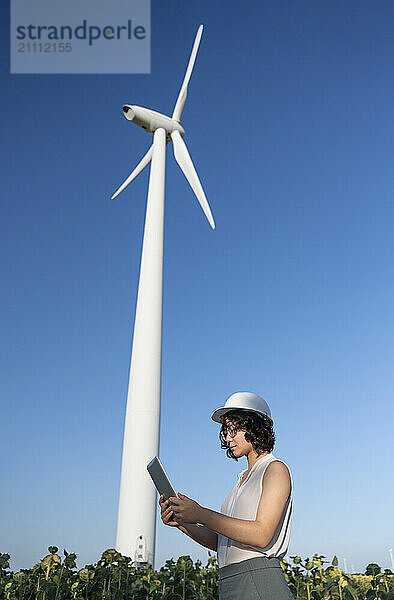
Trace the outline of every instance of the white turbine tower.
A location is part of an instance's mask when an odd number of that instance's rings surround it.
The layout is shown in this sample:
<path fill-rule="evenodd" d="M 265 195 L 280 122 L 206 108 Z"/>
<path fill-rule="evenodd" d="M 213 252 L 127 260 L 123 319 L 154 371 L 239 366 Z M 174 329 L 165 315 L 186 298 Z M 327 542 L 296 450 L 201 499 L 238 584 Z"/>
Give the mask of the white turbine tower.
<path fill-rule="evenodd" d="M 154 134 L 152 145 L 137 166 L 112 197 L 113 199 L 151 162 L 142 253 L 129 378 L 124 434 L 116 549 L 121 553 L 132 558 L 136 565 L 154 565 L 157 493 L 147 470 L 147 464 L 159 453 L 160 427 L 162 319 L 163 228 L 164 220 L 165 164 L 166 144 L 172 139 L 175 158 L 191 186 L 213 230 L 215 225 L 208 202 L 183 139 L 185 132 L 180 122 L 186 99 L 188 86 L 195 61 L 203 29 L 202 24 L 198 29 L 184 79 L 177 99 L 172 117 L 138 106 L 123 105 L 123 110 L 125 117 L 146 131 Z"/>

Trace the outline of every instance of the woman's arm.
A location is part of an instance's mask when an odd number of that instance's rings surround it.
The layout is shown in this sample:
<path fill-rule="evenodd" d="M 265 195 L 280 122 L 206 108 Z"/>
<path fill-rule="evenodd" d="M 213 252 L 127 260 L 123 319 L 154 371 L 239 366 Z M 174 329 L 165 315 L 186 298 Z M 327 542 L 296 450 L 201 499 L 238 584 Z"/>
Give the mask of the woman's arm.
<path fill-rule="evenodd" d="M 290 477 L 287 467 L 281 462 L 273 461 L 266 469 L 263 479 L 263 488 L 255 520 L 245 520 L 227 516 L 202 507 L 201 515 L 198 521 L 210 529 L 242 543 L 263 548 L 267 546 L 271 541 L 279 523 L 290 492 Z"/>
<path fill-rule="evenodd" d="M 218 536 L 216 532 L 211 530 L 203 525 L 197 524 L 184 523 L 183 525 L 179 525 L 178 529 L 203 546 L 217 552 Z"/>
<path fill-rule="evenodd" d="M 289 495 L 291 486 L 289 471 L 283 463 L 274 460 L 266 469 L 263 479 L 263 488 L 255 520 L 245 520 L 227 516 L 209 509 L 201 507 L 198 522 L 204 525 L 211 530 L 245 544 L 264 548 L 271 542 L 280 520 Z"/>
<path fill-rule="evenodd" d="M 172 507 L 170 505 L 168 500 L 164 501 L 164 496 L 162 495 L 159 500 L 159 504 L 161 509 L 161 519 L 165 525 L 178 528 L 181 531 L 203 546 L 213 550 L 217 552 L 217 545 L 218 537 L 217 533 L 200 524 L 185 523 L 181 523 L 174 518 Z"/>

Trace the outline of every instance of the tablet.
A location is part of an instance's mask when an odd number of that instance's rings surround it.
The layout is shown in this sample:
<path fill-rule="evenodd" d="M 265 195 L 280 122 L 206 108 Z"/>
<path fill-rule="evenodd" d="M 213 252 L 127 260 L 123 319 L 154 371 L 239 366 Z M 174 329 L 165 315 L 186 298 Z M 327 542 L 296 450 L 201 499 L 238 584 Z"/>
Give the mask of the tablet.
<path fill-rule="evenodd" d="M 147 469 L 151 477 L 154 484 L 160 495 L 164 494 L 164 500 L 166 500 L 170 497 L 178 497 L 164 470 L 158 457 L 156 455 L 153 460 L 147 465 Z M 173 505 L 172 501 L 170 504 Z"/>

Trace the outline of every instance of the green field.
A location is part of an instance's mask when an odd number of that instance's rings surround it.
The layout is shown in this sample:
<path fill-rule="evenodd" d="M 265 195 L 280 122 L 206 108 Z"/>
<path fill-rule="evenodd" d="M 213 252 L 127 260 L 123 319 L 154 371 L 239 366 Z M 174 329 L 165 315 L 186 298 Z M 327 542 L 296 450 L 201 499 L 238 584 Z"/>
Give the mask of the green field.
<path fill-rule="evenodd" d="M 216 557 L 210 554 L 207 564 L 203 566 L 201 561 L 193 562 L 190 556 L 181 556 L 175 561 L 170 558 L 158 572 L 150 568 L 142 570 L 131 567 L 131 558 L 123 556 L 113 549 L 106 550 L 98 562 L 78 570 L 76 564 L 77 554 L 64 551 L 64 558 L 60 557 L 57 546 L 49 546 L 47 555 L 30 569 L 22 569 L 14 574 L 9 567 L 10 555 L 0 553 L 0 600 L 66 600 L 70 599 L 95 600 L 218 600 L 218 570 Z M 338 561 L 335 555 L 331 563 L 321 555 L 315 554 L 312 559 L 291 556 L 292 564 L 286 560 L 280 561 L 291 592 L 296 600 L 349 600 L 393 600 L 394 576 L 389 568 L 383 572 L 377 564 L 371 562 L 366 568 L 364 574 L 347 574 L 338 567 Z"/>

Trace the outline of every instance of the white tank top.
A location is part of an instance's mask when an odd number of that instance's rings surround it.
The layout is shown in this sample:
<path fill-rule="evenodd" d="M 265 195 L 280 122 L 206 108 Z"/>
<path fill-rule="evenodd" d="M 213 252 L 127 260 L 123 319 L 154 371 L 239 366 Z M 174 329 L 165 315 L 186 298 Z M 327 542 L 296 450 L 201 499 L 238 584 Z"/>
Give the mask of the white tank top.
<path fill-rule="evenodd" d="M 291 489 L 278 526 L 270 543 L 264 548 L 249 545 L 230 539 L 218 533 L 217 561 L 219 568 L 234 563 L 259 556 L 274 557 L 281 559 L 285 556 L 289 544 L 292 507 L 293 485 L 290 469 L 284 462 L 280 461 L 288 468 L 291 482 Z M 222 505 L 220 513 L 233 517 L 246 520 L 255 520 L 262 491 L 262 481 L 265 470 L 272 461 L 278 460 L 273 454 L 269 453 L 256 461 L 243 483 L 240 483 L 243 475 L 247 469 L 238 475 L 238 481 Z"/>

